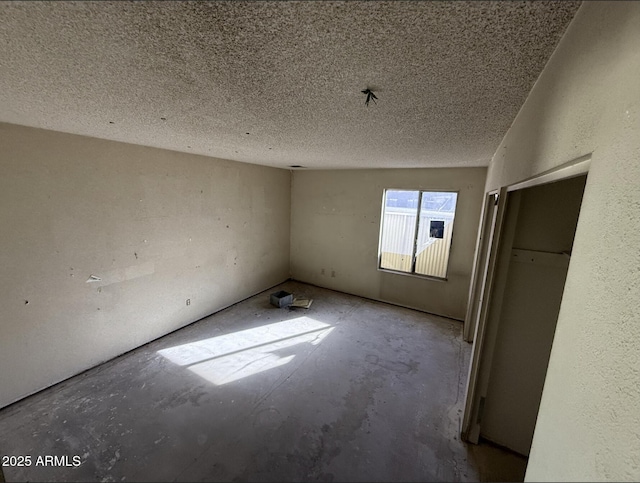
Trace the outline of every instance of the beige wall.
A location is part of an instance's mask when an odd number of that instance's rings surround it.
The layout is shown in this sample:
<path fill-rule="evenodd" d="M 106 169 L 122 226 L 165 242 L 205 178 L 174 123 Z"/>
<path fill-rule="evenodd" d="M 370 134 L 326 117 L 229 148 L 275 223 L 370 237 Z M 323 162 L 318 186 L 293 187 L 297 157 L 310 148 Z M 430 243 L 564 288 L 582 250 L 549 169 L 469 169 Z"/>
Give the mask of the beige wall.
<path fill-rule="evenodd" d="M 286 171 L 0 123 L 0 297 L 0 407 L 176 329 L 289 278 L 290 171 Z M 86 283 L 91 274 L 103 279 L 99 282 Z"/>
<path fill-rule="evenodd" d="M 291 253 L 291 265 L 292 277 L 301 281 L 378 300 L 390 302 L 458 319 L 464 319 L 482 201 L 486 168 L 463 169 L 438 169 L 295 171 L 292 184 Z M 424 189 L 459 191 L 450 262 L 447 281 L 432 280 L 377 270 L 378 249 L 383 192 L 385 188 Z"/>
<path fill-rule="evenodd" d="M 487 190 L 519 181 L 588 153 L 593 154 L 552 350 L 526 476 L 527 481 L 640 480 L 640 102 L 640 2 L 584 2 L 496 153 L 488 172 Z"/>

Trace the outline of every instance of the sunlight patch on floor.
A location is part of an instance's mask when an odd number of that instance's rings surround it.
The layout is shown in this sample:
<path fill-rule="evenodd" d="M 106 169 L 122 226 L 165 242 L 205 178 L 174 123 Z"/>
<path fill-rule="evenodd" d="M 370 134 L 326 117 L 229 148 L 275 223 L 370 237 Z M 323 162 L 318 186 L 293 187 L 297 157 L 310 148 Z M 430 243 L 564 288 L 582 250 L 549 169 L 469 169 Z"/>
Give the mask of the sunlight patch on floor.
<path fill-rule="evenodd" d="M 335 327 L 304 316 L 298 318 L 257 327 L 160 350 L 158 353 L 172 362 L 181 366 L 185 366 L 194 373 L 217 385 L 225 384 L 287 364 L 295 358 L 295 354 L 280 355 L 276 352 L 304 343 L 318 345 Z"/>

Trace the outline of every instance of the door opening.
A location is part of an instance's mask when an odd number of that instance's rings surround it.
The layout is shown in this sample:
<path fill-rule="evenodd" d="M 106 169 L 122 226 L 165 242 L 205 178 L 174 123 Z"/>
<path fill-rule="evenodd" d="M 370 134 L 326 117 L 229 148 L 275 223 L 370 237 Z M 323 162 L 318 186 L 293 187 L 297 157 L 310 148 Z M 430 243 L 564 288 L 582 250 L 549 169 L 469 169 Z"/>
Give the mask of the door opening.
<path fill-rule="evenodd" d="M 531 445 L 567 273 L 586 180 L 586 169 L 576 175 L 574 170 L 570 177 L 538 185 L 531 183 L 514 190 L 503 189 L 499 207 L 490 215 L 496 219 L 488 221 L 490 209 L 485 217 L 482 228 L 491 231 L 491 238 L 478 242 L 478 249 L 486 251 L 484 255 L 479 254 L 476 261 L 477 278 L 470 292 L 468 316 L 477 321 L 462 429 L 462 439 L 476 444 L 481 437 L 528 457 Z"/>

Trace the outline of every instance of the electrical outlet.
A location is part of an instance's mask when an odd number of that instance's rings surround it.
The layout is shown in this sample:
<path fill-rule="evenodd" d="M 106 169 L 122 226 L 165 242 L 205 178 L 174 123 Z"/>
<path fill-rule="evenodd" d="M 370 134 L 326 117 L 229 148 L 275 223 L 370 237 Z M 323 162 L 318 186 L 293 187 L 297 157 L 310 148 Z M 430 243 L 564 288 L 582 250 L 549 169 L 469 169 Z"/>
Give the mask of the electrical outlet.
<path fill-rule="evenodd" d="M 190 299 L 186 299 L 186 304 L 188 307 L 191 303 Z"/>

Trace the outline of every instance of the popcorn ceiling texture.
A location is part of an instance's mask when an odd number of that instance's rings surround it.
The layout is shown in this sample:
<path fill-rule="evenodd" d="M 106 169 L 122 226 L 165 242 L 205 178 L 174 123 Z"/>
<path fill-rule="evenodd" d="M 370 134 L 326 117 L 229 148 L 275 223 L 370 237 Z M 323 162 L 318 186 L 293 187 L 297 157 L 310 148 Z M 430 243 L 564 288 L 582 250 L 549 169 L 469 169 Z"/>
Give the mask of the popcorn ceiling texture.
<path fill-rule="evenodd" d="M 0 10 L 0 121 L 277 167 L 300 164 L 310 168 L 348 168 L 486 166 L 581 2 L 99 2 L 1 2 Z M 379 97 L 377 104 L 364 105 L 365 96 L 359 91 L 368 87 Z"/>

